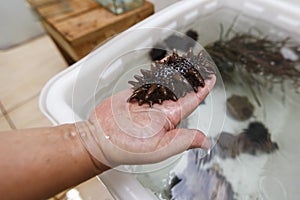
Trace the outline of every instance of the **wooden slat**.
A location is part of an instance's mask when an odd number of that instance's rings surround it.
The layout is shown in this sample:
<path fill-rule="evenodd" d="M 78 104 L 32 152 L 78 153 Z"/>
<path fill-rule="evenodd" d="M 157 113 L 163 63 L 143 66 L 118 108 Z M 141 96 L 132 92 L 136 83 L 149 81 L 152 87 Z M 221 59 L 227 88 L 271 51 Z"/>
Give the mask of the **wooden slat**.
<path fill-rule="evenodd" d="M 154 13 L 154 8 L 152 3 L 145 1 L 143 6 L 140 7 L 119 15 L 114 14 L 104 8 L 99 4 L 93 0 L 61 0 L 61 2 L 57 0 L 27 0 L 31 6 L 38 5 L 35 9 L 40 17 L 43 18 L 42 23 L 48 33 L 63 52 L 76 61 L 83 57 L 93 50 L 102 43 L 113 36 L 125 30 Z M 66 1 L 68 4 L 66 7 Z"/>
<path fill-rule="evenodd" d="M 132 15 L 126 19 L 118 21 L 106 26 L 103 28 L 88 34 L 85 36 L 72 41 L 71 43 L 74 49 L 79 57 L 82 57 L 86 55 L 97 47 L 104 42 L 116 35 L 127 29 L 133 25 L 144 19 L 152 14 L 153 14 L 154 10 L 153 5 L 149 4 L 147 9 L 142 9 L 143 12 L 139 12 L 134 15 Z"/>
<path fill-rule="evenodd" d="M 61 0 L 27 0 L 28 3 L 35 7 L 46 6 L 54 3 L 58 3 L 59 1 L 63 1 Z"/>
<path fill-rule="evenodd" d="M 117 29 L 122 31 L 152 14 L 154 11 L 153 4 L 145 1 L 144 5 L 138 8 L 120 15 L 115 15 L 104 8 L 103 7 L 99 7 L 88 12 L 63 21 L 58 23 L 52 24 L 68 41 L 73 42 L 80 39 L 84 37 L 88 37 L 89 34 L 92 34 L 97 31 L 100 31 L 108 27 L 112 28 L 112 30 Z"/>
<path fill-rule="evenodd" d="M 53 28 L 52 26 L 47 23 L 44 22 L 42 23 L 45 29 L 51 37 L 59 47 L 59 48 L 64 49 L 64 51 L 68 53 L 71 58 L 75 61 L 79 60 L 82 57 L 78 56 L 78 55 L 73 46 L 67 41 L 65 39 L 61 34 L 54 29 Z"/>
<path fill-rule="evenodd" d="M 39 6 L 36 6 L 37 2 L 32 2 L 33 0 L 28 0 L 29 4 L 35 9 L 38 14 L 42 19 L 47 20 L 52 23 L 56 23 L 72 17 L 81 14 L 97 7 L 99 7 L 98 3 L 92 0 L 68 0 L 60 1 L 54 0 L 50 1 L 51 2 L 50 4 L 48 0 L 47 1 L 43 0 L 34 0 L 35 1 L 39 1 Z M 46 3 L 42 4 L 42 1 L 48 2 L 48 3 Z"/>

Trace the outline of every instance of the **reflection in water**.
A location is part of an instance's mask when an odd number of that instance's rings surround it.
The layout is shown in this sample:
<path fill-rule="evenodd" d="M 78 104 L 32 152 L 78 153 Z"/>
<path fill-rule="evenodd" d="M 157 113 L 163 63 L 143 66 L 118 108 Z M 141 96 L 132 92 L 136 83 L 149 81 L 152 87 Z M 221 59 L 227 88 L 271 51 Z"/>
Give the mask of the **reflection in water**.
<path fill-rule="evenodd" d="M 214 157 L 219 157 L 223 159 L 230 158 L 237 158 L 242 153 L 246 153 L 258 156 L 263 153 L 270 153 L 278 149 L 277 143 L 271 141 L 271 136 L 266 127 L 260 122 L 252 122 L 242 133 L 235 135 L 225 132 L 220 135 L 216 144 L 209 153 L 203 157 L 201 156 L 202 150 L 196 149 L 190 151 L 188 155 L 187 166 L 182 172 L 175 175 L 172 182 L 177 184 L 173 184 L 170 186 L 172 199 L 234 199 L 234 192 L 230 182 L 226 180 L 225 176 L 221 175 L 222 171 L 217 163 L 213 161 Z M 215 138 L 210 140 L 216 140 Z"/>

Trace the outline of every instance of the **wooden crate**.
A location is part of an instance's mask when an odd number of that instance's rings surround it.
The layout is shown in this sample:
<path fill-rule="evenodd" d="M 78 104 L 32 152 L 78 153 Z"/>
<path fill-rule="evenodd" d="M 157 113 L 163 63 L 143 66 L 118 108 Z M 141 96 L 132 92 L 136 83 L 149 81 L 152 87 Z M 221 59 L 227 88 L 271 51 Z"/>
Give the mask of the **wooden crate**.
<path fill-rule="evenodd" d="M 28 2 L 40 18 L 45 29 L 55 42 L 68 62 L 70 63 L 77 61 L 81 58 L 86 55 L 102 43 L 113 36 L 125 30 L 154 13 L 154 6 L 150 2 L 145 1 L 143 6 L 119 15 L 116 15 L 107 10 L 95 1 L 91 0 L 27 0 Z"/>

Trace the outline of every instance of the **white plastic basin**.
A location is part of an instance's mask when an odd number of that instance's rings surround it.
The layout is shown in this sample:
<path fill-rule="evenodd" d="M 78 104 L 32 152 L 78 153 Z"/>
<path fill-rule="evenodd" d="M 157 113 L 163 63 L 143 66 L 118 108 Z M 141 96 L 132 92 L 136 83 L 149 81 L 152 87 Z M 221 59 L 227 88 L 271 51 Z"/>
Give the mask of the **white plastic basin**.
<path fill-rule="evenodd" d="M 300 7 L 283 1 L 269 0 L 199 0 L 195 1 L 187 0 L 177 3 L 155 14 L 114 38 L 50 80 L 44 87 L 40 96 L 40 107 L 42 111 L 53 124 L 71 123 L 77 121 L 86 119 L 93 107 L 114 90 L 119 90 L 130 86 L 122 83 L 127 79 L 132 80 L 132 76 L 137 70 L 130 71 L 127 66 L 131 63 L 139 67 L 150 60 L 147 56 L 147 49 L 161 40 L 163 32 L 167 35 L 174 30 L 182 32 L 192 28 L 199 33 L 199 43 L 203 46 L 219 38 L 221 23 L 226 29 L 230 26 L 234 18 L 239 15 L 236 27 L 236 31 L 245 31 L 254 26 L 258 28 L 266 35 L 274 35 L 282 37 L 288 36 L 296 38 L 300 36 Z M 263 171 L 257 171 L 260 175 L 258 181 L 260 185 L 258 193 L 265 199 L 298 199 L 300 193 L 297 188 L 299 181 L 300 160 L 296 153 L 300 151 L 298 137 L 294 133 L 299 126 L 296 119 L 299 119 L 300 113 L 296 100 L 288 98 L 289 107 L 278 106 L 276 101 L 272 102 L 272 97 L 267 97 L 265 101 L 269 103 L 270 111 L 274 107 L 272 117 L 266 119 L 267 123 L 283 151 L 268 158 L 263 158 Z M 122 173 L 114 170 L 109 171 L 100 176 L 101 179 L 116 199 L 158 199 L 154 193 L 162 180 L 174 165 L 156 172 L 137 177 L 131 174 Z M 235 129 L 235 122 L 227 118 L 223 128 L 229 131 Z M 218 123 L 222 124 L 224 120 L 221 115 Z M 139 56 L 131 58 L 132 52 Z M 243 163 L 251 162 L 248 160 Z"/>

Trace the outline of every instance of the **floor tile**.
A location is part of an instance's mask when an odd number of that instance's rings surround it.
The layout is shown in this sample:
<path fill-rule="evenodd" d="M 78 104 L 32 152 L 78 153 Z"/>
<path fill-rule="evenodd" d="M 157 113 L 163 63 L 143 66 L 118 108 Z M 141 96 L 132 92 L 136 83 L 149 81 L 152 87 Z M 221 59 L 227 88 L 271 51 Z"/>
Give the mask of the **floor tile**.
<path fill-rule="evenodd" d="M 6 111 L 1 101 L 1 98 L 0 101 L 0 117 L 2 117 L 6 112 Z"/>
<path fill-rule="evenodd" d="M 38 95 L 35 96 L 35 97 L 21 106 L 8 113 L 11 119 L 14 123 L 17 129 L 28 128 L 39 127 L 46 126 L 50 126 L 52 125 L 50 121 L 43 115 L 39 109 L 38 100 Z"/>
<path fill-rule="evenodd" d="M 84 182 L 73 188 L 68 189 L 60 193 L 49 199 L 47 200 L 58 200 L 56 199 L 63 200 L 79 199 L 86 200 L 115 200 L 112 196 L 108 191 L 104 184 L 95 177 L 89 180 Z"/>
<path fill-rule="evenodd" d="M 8 122 L 7 121 L 3 115 L 1 118 L 0 116 L 0 131 L 2 131 L 11 130 L 11 129 Z"/>
<path fill-rule="evenodd" d="M 66 68 L 67 65 L 52 41 L 48 36 L 43 36 L 18 47 L 0 53 L 0 98 L 7 111 L 10 111 L 19 106 L 25 101 L 37 95 L 46 82 L 53 76 L 62 70 Z"/>
<path fill-rule="evenodd" d="M 109 193 L 104 184 L 95 177 L 79 185 L 75 188 L 79 193 L 83 200 L 84 199 L 103 200 L 112 200 L 114 199 L 110 193 Z"/>

